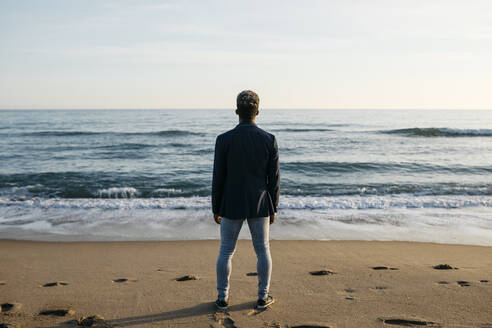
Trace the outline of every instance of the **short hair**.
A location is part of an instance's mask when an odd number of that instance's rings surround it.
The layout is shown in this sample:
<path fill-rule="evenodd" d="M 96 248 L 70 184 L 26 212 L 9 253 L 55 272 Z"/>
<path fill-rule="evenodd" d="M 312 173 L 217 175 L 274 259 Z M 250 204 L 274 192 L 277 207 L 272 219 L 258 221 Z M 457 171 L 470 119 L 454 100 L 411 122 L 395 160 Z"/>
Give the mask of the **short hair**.
<path fill-rule="evenodd" d="M 258 95 L 254 92 L 250 90 L 244 90 L 238 94 L 237 99 L 237 105 L 238 115 L 243 119 L 251 119 L 255 117 L 259 106 L 259 99 Z"/>

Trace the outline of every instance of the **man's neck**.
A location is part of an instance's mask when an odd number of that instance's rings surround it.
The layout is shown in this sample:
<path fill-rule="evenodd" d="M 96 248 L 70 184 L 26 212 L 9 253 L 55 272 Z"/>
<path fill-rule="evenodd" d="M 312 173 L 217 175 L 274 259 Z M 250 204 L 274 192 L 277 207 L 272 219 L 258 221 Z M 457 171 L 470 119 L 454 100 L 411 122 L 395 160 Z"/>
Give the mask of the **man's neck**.
<path fill-rule="evenodd" d="M 245 119 L 239 118 L 239 123 L 255 123 L 255 118 L 251 119 Z"/>

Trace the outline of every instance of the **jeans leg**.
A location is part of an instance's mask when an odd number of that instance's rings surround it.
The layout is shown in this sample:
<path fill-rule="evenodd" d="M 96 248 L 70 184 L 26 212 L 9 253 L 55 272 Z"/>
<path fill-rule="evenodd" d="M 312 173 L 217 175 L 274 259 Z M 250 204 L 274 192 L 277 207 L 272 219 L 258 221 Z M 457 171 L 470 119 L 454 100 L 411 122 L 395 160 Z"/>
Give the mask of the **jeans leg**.
<path fill-rule="evenodd" d="M 272 263 L 269 244 L 269 217 L 264 217 L 262 218 L 254 218 L 248 219 L 248 223 L 250 230 L 253 244 L 257 258 L 258 288 L 258 299 L 264 299 L 268 296 L 269 290 L 272 267 Z"/>
<path fill-rule="evenodd" d="M 221 239 L 220 250 L 216 265 L 217 283 L 218 296 L 219 300 L 223 300 L 227 301 L 229 296 L 229 283 L 232 267 L 232 258 L 234 254 L 239 234 L 244 220 L 233 220 L 222 217 L 221 219 L 220 228 Z"/>

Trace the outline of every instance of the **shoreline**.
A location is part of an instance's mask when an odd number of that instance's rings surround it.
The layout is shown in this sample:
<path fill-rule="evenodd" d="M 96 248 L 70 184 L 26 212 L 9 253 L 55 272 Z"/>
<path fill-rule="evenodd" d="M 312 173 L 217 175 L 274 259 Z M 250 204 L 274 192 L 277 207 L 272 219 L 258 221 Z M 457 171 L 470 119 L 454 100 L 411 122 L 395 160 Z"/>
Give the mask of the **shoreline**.
<path fill-rule="evenodd" d="M 0 244 L 5 242 L 10 243 L 17 243 L 15 242 L 24 243 L 57 244 L 106 244 L 117 243 L 121 244 L 158 243 L 188 243 L 211 242 L 220 242 L 220 239 L 216 238 L 204 239 L 193 239 L 185 240 L 181 239 L 171 240 L 108 240 L 38 240 L 24 239 L 4 238 L 0 238 Z M 462 244 L 456 243 L 422 241 L 404 240 L 362 240 L 356 239 L 352 240 L 340 239 L 270 239 L 270 242 L 286 242 L 290 243 L 303 242 L 314 243 L 318 242 L 327 243 L 383 243 L 410 244 L 433 245 L 453 246 L 476 247 L 484 247 L 492 249 L 491 245 Z M 244 242 L 251 241 L 251 238 L 238 238 L 238 241 Z"/>
<path fill-rule="evenodd" d="M 37 243 L 44 244 L 122 244 L 169 243 L 189 243 L 212 242 L 220 243 L 220 239 L 216 238 L 202 239 L 165 239 L 159 240 L 155 239 L 143 240 L 102 240 L 68 240 L 70 236 L 65 236 L 67 239 L 53 240 L 18 239 L 12 238 L 0 238 L 0 244 L 4 242 L 21 243 L 29 243 L 33 244 Z M 428 245 L 456 246 L 469 247 L 483 247 L 492 249 L 492 245 L 484 245 L 460 243 L 439 242 L 411 240 L 371 240 L 355 239 L 351 240 L 347 239 L 274 239 L 270 238 L 270 242 L 282 242 L 293 243 L 300 242 L 317 243 L 315 242 L 326 243 L 366 243 L 371 244 L 386 243 L 405 244 Z M 240 236 L 237 241 L 246 242 L 251 242 L 251 237 L 243 238 Z"/>
<path fill-rule="evenodd" d="M 247 274 L 256 271 L 256 261 L 250 240 L 240 240 L 233 261 L 230 308 L 226 313 L 216 312 L 212 304 L 216 297 L 215 280 L 215 265 L 219 244 L 219 240 L 58 242 L 11 240 L 1 239 L 0 244 L 0 304 L 13 304 L 12 309 L 0 314 L 0 323 L 12 323 L 27 327 L 77 327 L 73 321 L 84 316 L 98 315 L 103 317 L 107 325 L 114 327 L 228 327 L 232 324 L 238 327 L 292 327 L 298 325 L 314 325 L 332 327 L 399 327 L 394 322 L 416 321 L 431 326 L 462 327 L 489 327 L 492 323 L 492 247 L 486 246 L 397 241 L 305 240 L 271 240 L 273 263 L 271 293 L 278 300 L 268 311 L 258 312 L 253 309 L 256 298 L 256 277 Z M 64 316 L 39 315 L 43 310 L 72 310 Z M 195 275 L 199 279 L 179 282 L 175 279 L 187 275 Z M 441 264 L 447 264 L 458 269 L 438 270 L 432 267 Z M 321 270 L 328 270 L 335 273 L 322 276 L 309 274 Z M 102 322 L 92 327 L 104 327 Z"/>
<path fill-rule="evenodd" d="M 272 240 L 359 240 L 435 242 L 449 244 L 476 245 L 492 246 L 491 226 L 492 207 L 474 208 L 476 207 L 455 209 L 433 208 L 397 208 L 362 210 L 356 209 L 280 210 L 278 222 L 270 228 L 270 236 Z M 14 206 L 0 206 L 0 215 L 3 219 L 0 226 L 0 239 L 34 240 L 41 241 L 130 241 L 158 241 L 183 239 L 190 240 L 211 240 L 219 238 L 219 228 L 213 220 L 209 210 L 205 209 L 162 210 L 158 209 L 108 210 L 97 208 L 86 209 L 44 208 L 25 209 Z M 250 238 L 249 232 L 243 228 L 238 238 Z M 113 199 L 114 204 L 119 201 Z"/>

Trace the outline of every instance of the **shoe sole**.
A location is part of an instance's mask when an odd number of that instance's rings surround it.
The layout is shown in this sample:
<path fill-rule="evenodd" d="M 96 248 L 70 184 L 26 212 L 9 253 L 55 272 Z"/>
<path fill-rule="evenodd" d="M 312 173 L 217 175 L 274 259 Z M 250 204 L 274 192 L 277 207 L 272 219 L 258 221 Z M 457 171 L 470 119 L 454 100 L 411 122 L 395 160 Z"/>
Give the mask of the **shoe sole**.
<path fill-rule="evenodd" d="M 216 304 L 215 305 L 218 310 L 222 310 L 223 311 L 227 310 L 228 307 L 222 307 Z"/>
<path fill-rule="evenodd" d="M 275 303 L 275 299 L 274 298 L 271 302 L 266 304 L 262 306 L 258 305 L 255 307 L 258 309 L 265 309 L 267 308 L 274 303 Z"/>

